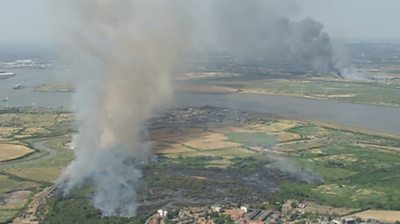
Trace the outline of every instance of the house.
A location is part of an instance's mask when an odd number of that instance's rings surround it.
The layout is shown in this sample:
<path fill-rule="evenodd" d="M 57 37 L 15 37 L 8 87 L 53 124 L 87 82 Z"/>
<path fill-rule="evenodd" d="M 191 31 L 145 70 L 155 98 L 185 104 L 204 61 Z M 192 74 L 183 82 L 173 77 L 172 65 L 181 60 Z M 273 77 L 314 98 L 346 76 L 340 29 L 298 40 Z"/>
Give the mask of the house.
<path fill-rule="evenodd" d="M 246 206 L 241 206 L 240 209 L 241 210 L 246 213 L 248 212 L 248 207 Z"/>
<path fill-rule="evenodd" d="M 160 209 L 157 211 L 157 214 L 161 217 L 167 217 L 168 213 L 168 211 Z"/>
<path fill-rule="evenodd" d="M 356 218 L 352 217 L 348 217 L 350 218 L 344 218 L 342 223 L 347 224 L 356 224 L 357 222 Z"/>
<path fill-rule="evenodd" d="M 223 211 L 223 208 L 220 206 L 211 206 L 211 210 L 214 212 L 218 212 L 219 213 Z"/>

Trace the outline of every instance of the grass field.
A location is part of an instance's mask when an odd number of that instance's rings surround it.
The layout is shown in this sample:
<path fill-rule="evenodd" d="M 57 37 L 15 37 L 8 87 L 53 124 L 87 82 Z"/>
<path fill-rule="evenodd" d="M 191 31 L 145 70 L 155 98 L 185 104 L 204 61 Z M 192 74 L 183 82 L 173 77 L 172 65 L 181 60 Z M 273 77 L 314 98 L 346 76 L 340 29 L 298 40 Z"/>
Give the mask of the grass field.
<path fill-rule="evenodd" d="M 235 142 L 236 142 L 249 146 L 271 147 L 277 143 L 277 141 L 275 137 L 266 133 L 262 133 L 258 132 L 259 133 L 228 133 L 227 135 L 230 141 Z"/>
<path fill-rule="evenodd" d="M 327 100 L 333 100 L 358 103 L 383 105 L 400 107 L 400 90 L 399 79 L 387 81 L 366 81 L 335 79 L 312 78 L 292 79 L 280 79 L 272 78 L 267 75 L 250 75 L 245 79 L 238 77 L 223 77 L 217 78 L 213 77 L 209 77 L 200 81 L 198 80 L 191 80 L 190 84 L 196 84 L 203 86 L 213 86 L 217 85 L 221 87 L 227 87 L 242 93 L 280 95 L 297 96 L 309 98 L 313 98 Z"/>
<path fill-rule="evenodd" d="M 400 211 L 396 211 L 380 210 L 369 210 L 358 213 L 350 215 L 362 218 L 363 220 L 374 219 L 380 220 L 384 222 L 391 223 L 393 223 L 397 221 L 400 221 Z"/>
<path fill-rule="evenodd" d="M 273 120 L 262 124 L 252 123 L 246 126 L 214 129 L 219 135 L 201 134 L 196 131 L 196 135 L 185 133 L 189 136 L 197 136 L 190 140 L 191 144 L 179 144 L 180 140 L 173 137 L 169 140 L 178 142 L 171 147 L 160 147 L 157 152 L 165 155 L 176 162 L 189 166 L 226 168 L 232 166 L 239 165 L 234 161 L 238 158 L 250 158 L 258 161 L 261 157 L 266 161 L 271 160 L 266 152 L 264 157 L 258 152 L 251 151 L 246 148 L 254 146 L 265 147 L 273 147 L 270 153 L 288 157 L 297 164 L 297 175 L 304 170 L 308 170 L 322 179 L 322 183 L 309 184 L 301 183 L 293 184 L 289 182 L 284 183 L 282 192 L 277 196 L 277 200 L 293 198 L 303 200 L 313 200 L 324 205 L 351 209 L 370 208 L 400 209 L 400 192 L 396 189 L 400 184 L 400 176 L 395 172 L 400 169 L 400 156 L 397 152 L 400 148 L 400 139 L 364 133 L 357 131 L 345 130 L 307 121 Z M 169 138 L 161 138 L 166 142 Z M 235 143 L 240 145 L 229 145 Z M 285 138 L 280 136 L 290 136 Z"/>
<path fill-rule="evenodd" d="M 71 150 L 65 148 L 64 146 L 71 138 L 73 115 L 68 113 L 56 111 L 31 110 L 0 111 L 0 138 L 3 144 L 0 144 L 0 223 L 6 223 L 13 219 L 17 213 L 18 214 L 25 209 L 28 203 L 35 194 L 45 187 L 50 186 L 58 177 L 61 171 L 73 158 L 73 154 Z M 55 152 L 50 154 L 49 152 L 33 149 L 37 142 L 44 141 L 46 145 Z"/>
<path fill-rule="evenodd" d="M 196 148 L 204 150 L 218 149 L 231 148 L 240 147 L 241 145 L 240 143 L 236 143 L 231 141 L 227 141 L 228 139 L 225 135 L 216 133 L 210 133 L 210 134 L 184 142 L 184 144 L 192 148 Z"/>
<path fill-rule="evenodd" d="M 400 106 L 400 90 L 396 84 L 392 84 L 373 82 L 357 82 L 337 80 L 334 81 L 330 80 L 317 80 L 311 79 L 306 81 L 302 80 L 270 80 L 242 83 L 244 87 L 240 89 L 244 92 L 255 93 L 281 95 L 289 95 L 331 100 L 335 100 L 359 103 L 376 104 L 381 105 Z"/>
<path fill-rule="evenodd" d="M 11 160 L 14 160 L 22 157 L 35 151 L 27 147 L 22 145 L 10 144 L 0 144 L 0 162 Z"/>
<path fill-rule="evenodd" d="M 35 87 L 35 91 L 42 92 L 73 92 L 75 89 L 75 85 L 72 83 L 49 83 L 41 85 Z"/>
<path fill-rule="evenodd" d="M 62 137 L 51 140 L 47 143 L 50 147 L 57 150 L 57 153 L 54 157 L 42 159 L 39 159 L 32 163 L 13 164 L 4 169 L 5 172 L 15 175 L 22 178 L 25 178 L 40 182 L 53 183 L 58 177 L 61 171 L 73 158 L 73 151 L 67 148 L 63 147 L 70 139 L 67 135 L 66 137 Z"/>
<path fill-rule="evenodd" d="M 331 210 L 341 214 L 360 209 L 375 209 L 400 210 L 400 177 L 398 173 L 400 169 L 400 138 L 346 129 L 308 121 L 267 118 L 259 116 L 245 123 L 227 123 L 218 127 L 213 124 L 202 124 L 195 127 L 180 127 L 170 126 L 150 131 L 150 138 L 153 143 L 155 152 L 160 156 L 160 161 L 143 166 L 144 179 L 147 183 L 145 189 L 152 189 L 151 196 L 142 193 L 139 200 L 147 200 L 172 197 L 208 197 L 213 192 L 219 192 L 212 200 L 223 200 L 226 196 L 250 202 L 262 197 L 272 202 L 282 203 L 290 199 L 315 202 L 314 212 Z M 30 147 L 47 138 L 45 145 L 57 151 L 55 155 L 40 151 L 19 160 L 0 164 L 0 197 L 10 199 L 8 204 L 0 205 L 0 223 L 9 220 L 22 209 L 33 195 L 45 187 L 51 186 L 62 170 L 73 158 L 73 152 L 65 147 L 71 139 L 70 133 L 72 116 L 62 113 L 37 114 L 29 112 L 26 118 L 20 113 L 1 117 L 7 125 L 0 128 L 8 128 L 13 133 L 1 135 L 8 141 L 21 141 Z M 44 223 L 56 223 L 66 219 L 65 223 L 73 223 L 79 220 L 86 220 L 95 223 L 143 223 L 143 219 L 149 211 L 143 211 L 138 219 L 102 218 L 98 211 L 91 206 L 87 195 L 78 192 L 80 196 L 76 196 L 75 200 L 65 199 L 56 200 L 52 198 L 48 203 L 49 215 Z M 33 127 L 37 124 L 35 119 L 42 119 L 44 123 L 24 138 L 14 138 L 22 131 L 22 126 Z M 265 190 L 269 183 L 277 183 L 280 191 L 273 194 Z M 307 182 L 299 177 L 311 176 L 323 181 Z M 13 199 L 12 191 L 19 192 L 22 199 L 17 202 Z M 277 174 L 271 175 L 269 169 L 273 169 Z M 280 164 L 278 158 L 284 158 Z M 27 198 L 27 191 L 32 192 Z M 253 196 L 246 199 L 247 194 Z M 279 181 L 272 179 L 279 177 Z"/>

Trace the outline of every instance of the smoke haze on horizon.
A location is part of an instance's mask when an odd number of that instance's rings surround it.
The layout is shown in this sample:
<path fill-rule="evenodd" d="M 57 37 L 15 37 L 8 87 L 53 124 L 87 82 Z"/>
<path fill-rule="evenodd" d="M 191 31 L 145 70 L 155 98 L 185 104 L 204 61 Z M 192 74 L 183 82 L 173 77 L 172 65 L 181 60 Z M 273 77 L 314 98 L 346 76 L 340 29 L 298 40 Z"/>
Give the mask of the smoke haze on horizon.
<path fill-rule="evenodd" d="M 400 15 L 397 9 L 400 8 L 400 1 L 396 0 L 383 0 L 379 1 L 373 0 L 330 0 L 326 1 L 314 0 L 292 0 L 298 5 L 293 9 L 289 9 L 294 21 L 299 21 L 306 17 L 310 17 L 324 24 L 327 32 L 331 35 L 332 39 L 356 39 L 360 40 L 387 39 L 393 40 L 400 39 L 400 31 L 391 27 L 392 21 L 400 21 Z M 41 44 L 54 42 L 54 30 L 52 27 L 52 22 L 55 14 L 53 9 L 49 6 L 55 1 L 51 0 L 37 0 L 33 1 L 19 0 L 0 0 L 0 43 L 7 44 L 39 43 Z M 281 5 L 281 9 L 286 10 L 293 5 Z"/>

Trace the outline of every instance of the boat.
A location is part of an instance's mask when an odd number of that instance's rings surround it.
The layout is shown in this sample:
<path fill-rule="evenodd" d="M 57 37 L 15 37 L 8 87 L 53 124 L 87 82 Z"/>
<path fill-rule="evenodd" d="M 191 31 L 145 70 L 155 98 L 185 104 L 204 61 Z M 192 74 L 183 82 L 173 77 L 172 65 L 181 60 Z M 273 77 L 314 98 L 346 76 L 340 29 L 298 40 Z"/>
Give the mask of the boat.
<path fill-rule="evenodd" d="M 0 72 L 0 79 L 6 79 L 14 76 L 17 74 L 10 72 Z"/>
<path fill-rule="evenodd" d="M 13 86 L 14 91 L 15 90 L 22 89 L 24 88 L 24 86 L 20 84 L 17 84 Z"/>

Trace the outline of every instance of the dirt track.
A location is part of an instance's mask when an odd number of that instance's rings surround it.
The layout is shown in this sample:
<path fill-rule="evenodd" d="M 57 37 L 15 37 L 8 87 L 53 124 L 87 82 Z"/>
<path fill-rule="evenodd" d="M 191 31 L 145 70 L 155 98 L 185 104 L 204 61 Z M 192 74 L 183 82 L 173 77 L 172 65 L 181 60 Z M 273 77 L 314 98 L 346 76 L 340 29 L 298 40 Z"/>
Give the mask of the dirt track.
<path fill-rule="evenodd" d="M 34 157 L 30 159 L 26 158 L 23 158 L 11 161 L 5 162 L 0 162 L 0 168 L 4 168 L 8 166 L 17 164 L 20 165 L 24 164 L 28 164 L 42 160 L 49 159 L 57 155 L 58 151 L 47 146 L 45 145 L 49 142 L 55 139 L 56 138 L 49 138 L 45 139 L 42 139 L 33 143 L 33 148 L 38 151 L 45 154 L 39 157 Z"/>

